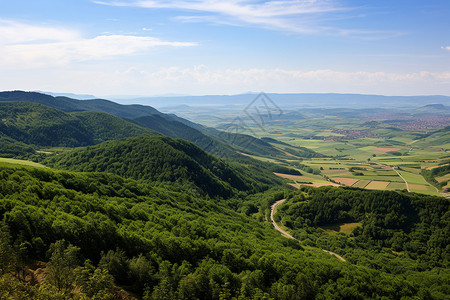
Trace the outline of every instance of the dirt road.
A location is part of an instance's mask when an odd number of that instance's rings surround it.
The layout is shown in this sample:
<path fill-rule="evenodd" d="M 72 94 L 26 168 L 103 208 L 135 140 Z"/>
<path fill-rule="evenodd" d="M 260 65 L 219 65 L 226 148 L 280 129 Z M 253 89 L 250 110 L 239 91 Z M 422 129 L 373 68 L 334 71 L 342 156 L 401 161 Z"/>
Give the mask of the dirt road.
<path fill-rule="evenodd" d="M 274 219 L 274 215 L 276 212 L 276 208 L 286 200 L 287 199 L 283 199 L 276 202 L 272 205 L 271 210 L 270 218 L 273 225 L 275 229 L 281 233 L 284 236 L 288 238 L 296 240 L 295 238 L 288 233 L 281 229 L 275 221 Z M 325 252 L 336 257 L 340 260 L 344 262 L 346 262 L 346 260 L 344 258 L 337 254 L 333 252 L 327 250 L 321 249 Z"/>
<path fill-rule="evenodd" d="M 406 186 L 408 192 L 410 192 L 409 186 L 408 183 L 400 173 L 393 167 L 392 166 L 392 171 L 393 169 L 404 182 L 405 182 Z"/>
<path fill-rule="evenodd" d="M 280 232 L 284 236 L 295 240 L 296 239 L 280 228 L 274 219 L 274 215 L 276 212 L 276 207 L 285 201 L 287 199 L 283 199 L 274 203 L 271 208 L 271 213 L 270 218 L 275 229 Z"/>

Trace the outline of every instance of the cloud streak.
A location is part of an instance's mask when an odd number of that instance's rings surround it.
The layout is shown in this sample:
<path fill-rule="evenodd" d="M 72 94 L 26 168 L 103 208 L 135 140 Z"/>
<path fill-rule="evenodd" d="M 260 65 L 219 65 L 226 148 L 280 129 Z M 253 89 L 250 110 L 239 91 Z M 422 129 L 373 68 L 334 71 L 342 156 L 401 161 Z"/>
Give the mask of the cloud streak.
<path fill-rule="evenodd" d="M 141 1 L 92 1 L 97 4 L 123 7 L 127 6 L 154 9 L 171 9 L 186 12 L 200 13 L 204 15 L 181 15 L 175 19 L 187 22 L 200 21 L 239 26 L 254 26 L 302 34 L 324 34 L 366 38 L 386 38 L 404 34 L 396 31 L 379 31 L 350 29 L 321 25 L 325 15 L 329 19 L 333 19 L 332 15 L 345 12 L 357 10 L 353 7 L 345 7 L 340 5 L 334 0 L 273 0 L 265 1 L 243 0 L 231 0 L 227 1 L 209 0 L 183 1 L 171 0 L 167 1 L 157 0 L 145 0 Z"/>
<path fill-rule="evenodd" d="M 156 69 L 148 69 L 144 67 L 134 67 L 123 69 L 116 69 L 113 65 L 109 68 L 98 69 L 88 66 L 76 68 L 67 68 L 64 72 L 60 72 L 56 69 L 32 69 L 27 72 L 22 72 L 14 69 L 8 72 L 0 74 L 0 89 L 54 90 L 56 86 L 60 90 L 100 95 L 127 94 L 132 90 L 134 94 L 145 95 L 165 94 L 166 92 L 197 95 L 214 94 L 237 94 L 252 91 L 260 91 L 286 93 L 320 92 L 378 94 L 393 95 L 442 94 L 450 95 L 450 72 L 429 72 L 425 71 L 405 73 L 397 72 L 349 72 L 325 69 L 321 70 L 304 70 L 268 68 L 261 68 L 241 69 L 237 68 L 221 69 L 213 69 L 202 64 L 188 68 L 172 67 Z M 20 82 L 14 80 L 17 76 L 21 78 Z"/>
<path fill-rule="evenodd" d="M 39 67 L 51 65 L 65 65 L 71 62 L 76 62 L 94 60 L 103 60 L 125 55 L 130 55 L 146 51 L 152 48 L 161 46 L 178 47 L 186 47 L 198 45 L 196 43 L 165 41 L 157 38 L 145 36 L 121 35 L 101 35 L 91 38 L 85 38 L 77 31 L 68 29 L 24 24 L 11 21 L 0 21 L 0 54 L 2 58 L 0 65 L 23 65 L 29 67 Z"/>

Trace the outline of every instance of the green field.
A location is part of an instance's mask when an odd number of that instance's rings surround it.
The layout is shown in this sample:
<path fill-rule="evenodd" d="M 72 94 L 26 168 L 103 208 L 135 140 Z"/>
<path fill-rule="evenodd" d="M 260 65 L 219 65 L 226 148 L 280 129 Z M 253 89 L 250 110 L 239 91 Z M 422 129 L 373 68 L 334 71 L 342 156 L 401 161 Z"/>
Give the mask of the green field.
<path fill-rule="evenodd" d="M 7 158 L 0 158 L 0 164 L 9 164 L 24 165 L 28 166 L 37 167 L 47 168 L 47 167 L 41 164 L 30 161 L 17 159 Z"/>
<path fill-rule="evenodd" d="M 389 183 L 389 184 L 386 189 L 389 190 L 402 190 L 406 189 L 406 184 L 403 182 L 399 183 L 401 182 L 393 182 Z"/>
<path fill-rule="evenodd" d="M 404 181 L 391 168 L 400 166 L 402 175 L 411 186 L 410 191 L 419 193 L 437 195 L 437 190 L 420 175 L 421 168 L 432 167 L 450 155 L 444 150 L 449 140 L 442 136 L 435 139 L 428 138 L 430 143 L 421 142 L 415 139 L 420 133 L 397 130 L 379 125 L 375 128 L 365 122 L 355 119 L 325 116 L 321 118 L 309 118 L 284 124 L 283 123 L 267 125 L 265 129 L 257 128 L 252 128 L 257 134 L 275 139 L 287 144 L 293 149 L 297 147 L 305 147 L 327 156 L 326 158 L 290 158 L 284 161 L 289 165 L 295 167 L 301 164 L 320 171 L 320 175 L 323 179 L 334 178 L 351 178 L 360 180 L 351 186 L 362 188 L 394 190 L 402 190 L 406 188 Z M 345 135 L 346 131 L 371 132 L 366 135 L 377 135 L 352 138 Z M 259 159 L 276 163 L 280 163 L 277 159 L 267 157 Z M 313 182 L 320 182 L 319 178 L 315 177 Z M 281 148 L 285 147 L 277 144 L 272 144 Z M 309 175 L 300 169 L 304 175 Z M 377 163 L 386 166 L 381 167 Z"/>

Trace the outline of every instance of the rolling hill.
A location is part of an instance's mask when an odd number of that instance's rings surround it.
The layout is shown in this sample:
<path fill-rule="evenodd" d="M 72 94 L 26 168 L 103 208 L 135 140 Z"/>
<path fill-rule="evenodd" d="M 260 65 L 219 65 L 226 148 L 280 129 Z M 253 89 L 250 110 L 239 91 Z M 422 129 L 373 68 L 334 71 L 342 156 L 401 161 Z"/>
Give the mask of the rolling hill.
<path fill-rule="evenodd" d="M 91 135 L 88 129 L 83 125 L 82 121 L 75 117 L 56 109 L 51 108 L 37 103 L 19 102 L 0 102 L 0 132 L 15 140 L 29 144 L 33 144 L 41 146 L 64 146 L 68 147 L 89 145 L 94 143 Z"/>
<path fill-rule="evenodd" d="M 104 172 L 113 173 L 125 177 L 149 181 L 191 183 L 211 196 L 229 197 L 239 191 L 251 191 L 256 192 L 256 187 L 260 185 L 255 180 L 219 159 L 207 153 L 192 143 L 183 140 L 166 137 L 148 136 L 140 136 L 121 140 L 105 142 L 101 144 L 82 149 L 78 149 L 48 158 L 44 163 L 57 168 L 75 171 L 90 172 Z M 277 182 L 274 175 L 268 173 L 268 179 L 273 178 L 273 183 Z"/>
<path fill-rule="evenodd" d="M 149 106 L 139 105 L 123 105 L 110 101 L 102 99 L 84 100 L 78 100 L 65 97 L 55 97 L 35 92 L 13 91 L 8 92 L 0 92 L 0 103 L 6 101 L 24 101 L 42 104 L 65 112 L 70 112 L 93 111 L 107 113 L 122 118 L 128 119 L 140 125 L 172 137 L 187 139 L 207 151 L 216 155 L 227 157 L 236 157 L 236 150 L 232 146 L 237 146 L 239 152 L 244 148 L 224 137 L 218 141 L 218 134 L 217 130 L 211 129 L 178 117 L 173 114 L 164 114 Z M 252 154 L 261 155 L 283 155 L 280 151 L 273 147 L 269 144 L 262 141 L 246 135 L 237 135 L 240 144 L 249 145 L 245 150 Z M 86 142 L 85 145 L 93 143 Z M 236 140 L 235 136 L 232 140 Z"/>
<path fill-rule="evenodd" d="M 68 113 L 37 103 L 21 102 L 13 101 L 15 102 L 0 102 L 0 132 L 5 136 L 9 137 L 11 140 L 33 145 L 42 146 L 74 147 L 92 145 L 108 140 L 117 139 L 145 134 L 154 135 L 159 135 L 159 133 L 106 113 L 85 111 L 84 112 Z"/>

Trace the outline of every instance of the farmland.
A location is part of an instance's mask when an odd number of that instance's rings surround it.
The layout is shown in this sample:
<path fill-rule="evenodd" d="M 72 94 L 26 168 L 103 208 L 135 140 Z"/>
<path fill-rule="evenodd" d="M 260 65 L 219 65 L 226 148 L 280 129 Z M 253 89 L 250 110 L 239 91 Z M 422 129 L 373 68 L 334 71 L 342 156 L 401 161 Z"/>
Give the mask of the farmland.
<path fill-rule="evenodd" d="M 447 163 L 450 159 L 449 149 L 450 141 L 449 131 L 439 130 L 449 117 L 437 114 L 435 121 L 426 123 L 437 129 L 424 128 L 424 122 L 415 122 L 413 118 L 408 117 L 402 125 L 397 126 L 394 120 L 403 118 L 392 113 L 386 114 L 366 113 L 362 115 L 337 112 L 331 109 L 307 109 L 301 111 L 301 115 L 298 119 L 278 120 L 266 123 L 262 126 L 252 125 L 250 121 L 241 133 L 273 139 L 272 146 L 291 154 L 282 158 L 275 156 L 252 156 L 253 158 L 287 167 L 295 168 L 302 173 L 301 177 L 278 175 L 289 179 L 293 186 L 309 185 L 320 186 L 324 185 L 347 186 L 358 188 L 380 190 L 404 190 L 408 189 L 412 192 L 433 195 L 447 195 L 444 192 L 447 185 L 438 189 L 421 175 L 421 170 L 434 168 Z M 306 158 L 295 155 L 295 149 L 308 148 L 325 156 L 320 158 Z M 225 128 L 228 119 L 224 118 L 221 122 L 214 121 L 217 128 Z M 447 174 L 436 179 L 446 183 L 450 178 Z M 429 133 L 437 130 L 435 134 Z M 290 115 L 295 113 L 285 112 Z"/>

